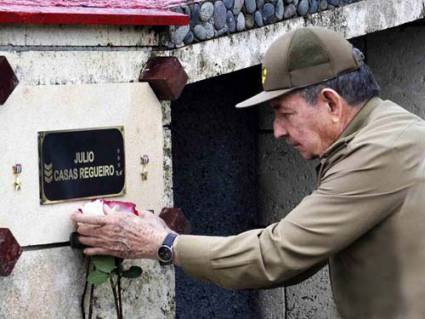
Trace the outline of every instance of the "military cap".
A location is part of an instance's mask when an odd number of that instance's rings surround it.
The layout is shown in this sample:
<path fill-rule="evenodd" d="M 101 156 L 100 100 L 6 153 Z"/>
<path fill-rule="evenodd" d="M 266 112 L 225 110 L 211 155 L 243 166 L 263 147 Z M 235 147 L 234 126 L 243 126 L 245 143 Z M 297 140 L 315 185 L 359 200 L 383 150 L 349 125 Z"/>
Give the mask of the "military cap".
<path fill-rule="evenodd" d="M 244 101 L 237 104 L 236 107 L 240 108 L 252 106 L 271 100 L 300 88 L 315 84 L 334 78 L 340 74 L 353 71 L 359 68 L 361 64 L 361 59 L 357 58 L 353 52 L 353 47 L 340 33 L 317 27 L 305 27 L 287 33 L 275 40 L 266 52 L 262 65 L 262 82 L 264 91 Z"/>

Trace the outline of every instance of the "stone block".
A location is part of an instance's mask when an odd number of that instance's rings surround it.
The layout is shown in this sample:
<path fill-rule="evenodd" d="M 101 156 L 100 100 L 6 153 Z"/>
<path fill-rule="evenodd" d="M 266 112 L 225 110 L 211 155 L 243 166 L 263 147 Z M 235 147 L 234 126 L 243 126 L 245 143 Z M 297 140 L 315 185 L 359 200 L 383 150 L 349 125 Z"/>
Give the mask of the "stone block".
<path fill-rule="evenodd" d="M 123 306 L 123 318 L 175 319 L 175 288 L 174 266 L 160 266 L 157 261 L 143 260 L 125 260 L 123 265 L 126 270 L 133 265 L 139 266 L 143 269 L 143 273 L 141 277 L 136 279 L 127 279 L 123 278 L 121 282 Z M 93 318 L 100 319 L 116 319 L 115 305 L 111 288 L 109 284 L 103 284 L 96 288 L 94 293 L 95 301 L 94 305 Z M 69 319 L 80 318 L 76 316 Z"/>
<path fill-rule="evenodd" d="M 400 28 L 369 35 L 367 38 L 367 61 L 382 89 L 381 96 L 386 99 L 390 99 L 424 119 L 425 117 L 425 109 L 424 105 L 425 91 L 424 61 L 423 54 L 425 48 L 425 33 L 422 25 L 408 25 Z M 390 54 L 383 54 L 383 52 L 390 52 Z"/>
<path fill-rule="evenodd" d="M 315 161 L 305 161 L 297 151 L 286 144 L 285 140 L 275 140 L 272 133 L 260 133 L 258 137 L 258 147 L 257 162 L 260 165 L 257 167 L 258 177 L 258 206 L 261 225 L 266 225 L 278 221 L 288 213 L 307 195 L 313 190 L 315 183 Z"/>
<path fill-rule="evenodd" d="M 334 302 L 330 284 L 328 267 L 326 266 L 321 270 L 310 278 L 299 284 L 292 286 L 286 288 L 287 311 L 286 318 L 291 319 L 305 318 L 306 319 L 341 319 Z"/>
<path fill-rule="evenodd" d="M 31 319 L 35 316 L 40 319 L 61 318 L 81 318 L 80 300 L 84 285 L 85 275 L 85 266 L 83 257 L 80 251 L 74 251 L 67 247 L 34 251 L 24 251 L 12 274 L 8 277 L 0 278 L 0 318 L 8 318 Z"/>
<path fill-rule="evenodd" d="M 142 71 L 139 78 L 140 82 L 148 82 L 157 96 L 161 100 L 176 100 L 182 92 L 188 80 L 188 76 L 177 58 L 173 57 L 153 57 L 147 62 L 146 67 Z"/>
<path fill-rule="evenodd" d="M 191 231 L 191 227 L 190 223 L 185 216 L 183 212 L 180 208 L 163 208 L 159 215 L 166 223 L 171 229 L 178 233 L 183 234 L 189 234 Z"/>
<path fill-rule="evenodd" d="M 260 315 L 262 319 L 275 319 L 286 318 L 285 313 L 286 312 L 285 305 L 285 288 L 280 287 L 274 289 L 260 290 L 258 294 L 258 299 L 259 309 Z"/>
<path fill-rule="evenodd" d="M 11 273 L 14 267 L 22 252 L 22 249 L 16 240 L 11 231 L 7 228 L 0 228 L 0 276 L 9 276 Z"/>
<path fill-rule="evenodd" d="M 19 82 L 17 78 L 6 57 L 4 56 L 0 56 L 0 105 L 4 104 Z"/>
<path fill-rule="evenodd" d="M 67 247 L 60 248 L 25 251 L 21 257 L 13 273 L 8 277 L 0 278 L 0 318 L 33 319 L 35 314 L 38 319 L 62 318 L 67 319 L 81 318 L 81 300 L 85 282 L 86 266 L 86 260 L 80 250 L 73 250 Z M 153 261 L 125 260 L 123 267 L 127 268 L 131 265 L 141 265 L 144 271 L 142 277 L 135 279 L 122 279 L 122 293 L 124 318 L 137 318 L 170 319 L 175 317 L 174 286 L 174 274 L 173 267 L 160 267 L 158 263 Z M 111 288 L 108 283 L 95 287 L 93 318 L 104 319 L 115 319 L 116 316 Z"/>

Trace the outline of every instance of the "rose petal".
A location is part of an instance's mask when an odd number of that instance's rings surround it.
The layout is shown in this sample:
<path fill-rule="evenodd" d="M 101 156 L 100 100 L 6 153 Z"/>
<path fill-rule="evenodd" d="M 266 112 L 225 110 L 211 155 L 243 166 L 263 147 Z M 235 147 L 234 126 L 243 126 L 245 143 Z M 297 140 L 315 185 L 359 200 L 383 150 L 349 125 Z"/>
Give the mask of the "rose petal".
<path fill-rule="evenodd" d="M 104 208 L 103 210 L 103 205 L 107 205 L 111 209 L 125 213 L 130 213 L 139 216 L 139 212 L 138 212 L 134 203 L 128 202 L 117 201 L 100 199 L 98 199 L 85 203 L 81 208 L 77 209 L 82 213 L 92 216 L 101 216 L 105 215 Z"/>
<path fill-rule="evenodd" d="M 95 216 L 102 216 L 104 215 L 103 208 L 103 201 L 101 200 L 93 200 L 95 201 L 88 202 L 83 205 L 83 207 L 81 207 L 82 212 L 86 215 Z"/>

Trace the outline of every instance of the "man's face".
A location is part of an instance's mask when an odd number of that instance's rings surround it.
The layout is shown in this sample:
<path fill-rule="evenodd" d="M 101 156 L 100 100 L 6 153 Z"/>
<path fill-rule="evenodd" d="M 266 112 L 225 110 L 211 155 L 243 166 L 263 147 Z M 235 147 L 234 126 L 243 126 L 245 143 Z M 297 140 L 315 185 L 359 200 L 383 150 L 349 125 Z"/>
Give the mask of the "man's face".
<path fill-rule="evenodd" d="M 284 138 L 288 144 L 296 148 L 305 159 L 312 159 L 322 155 L 325 151 L 336 139 L 339 135 L 332 120 L 332 116 L 329 111 L 329 106 L 321 100 L 314 106 L 307 103 L 303 97 L 296 93 L 292 93 L 272 100 L 271 104 L 275 111 L 274 125 L 273 126 L 275 139 Z"/>

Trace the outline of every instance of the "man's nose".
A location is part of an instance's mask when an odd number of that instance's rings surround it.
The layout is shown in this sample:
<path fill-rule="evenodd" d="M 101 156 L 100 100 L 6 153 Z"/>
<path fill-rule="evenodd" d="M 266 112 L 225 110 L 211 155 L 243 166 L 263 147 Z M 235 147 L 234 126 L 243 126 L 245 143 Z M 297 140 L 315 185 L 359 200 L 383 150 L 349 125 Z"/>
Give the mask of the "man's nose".
<path fill-rule="evenodd" d="M 277 139 L 285 137 L 289 134 L 282 123 L 279 123 L 275 120 L 273 124 L 274 136 Z"/>

